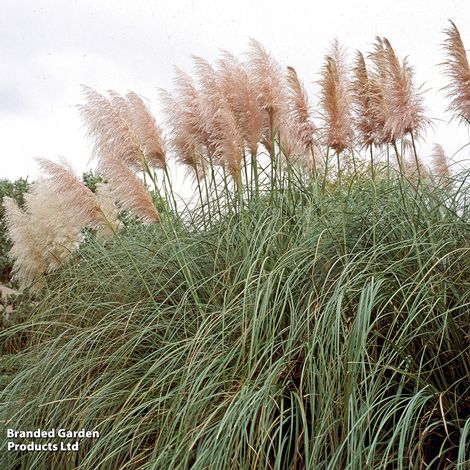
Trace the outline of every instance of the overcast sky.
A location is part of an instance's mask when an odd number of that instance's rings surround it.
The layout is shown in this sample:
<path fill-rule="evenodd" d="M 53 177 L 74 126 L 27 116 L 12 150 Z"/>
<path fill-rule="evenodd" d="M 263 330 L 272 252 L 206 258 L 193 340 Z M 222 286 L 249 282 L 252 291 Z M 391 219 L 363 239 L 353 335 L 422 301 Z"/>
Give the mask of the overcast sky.
<path fill-rule="evenodd" d="M 193 54 L 213 61 L 221 48 L 242 55 L 250 37 L 257 39 L 284 65 L 293 65 L 305 83 L 315 107 L 316 82 L 324 55 L 335 36 L 344 44 L 352 55 L 356 49 L 368 51 L 376 35 L 387 37 L 400 57 L 407 56 L 415 68 L 417 84 L 425 82 L 426 99 L 429 115 L 436 119 L 434 130 L 429 131 L 420 152 L 427 157 L 432 142 L 442 142 L 449 156 L 470 140 L 467 128 L 448 123 L 450 115 L 444 113 L 446 101 L 439 89 L 446 83 L 437 65 L 442 59 L 442 32 L 449 18 L 456 22 L 466 46 L 470 49 L 470 0 L 380 0 L 359 2 L 334 0 L 315 1 L 237 0 L 200 1 L 128 0 L 0 0 L 0 177 L 37 176 L 34 157 L 67 158 L 80 173 L 89 166 L 90 147 L 85 138 L 76 107 L 81 102 L 80 83 L 101 90 L 112 89 L 122 92 L 132 89 L 150 100 L 154 111 L 159 114 L 158 88 L 171 88 L 174 64 L 189 71 Z M 470 157 L 469 148 L 456 155 L 459 161 Z"/>

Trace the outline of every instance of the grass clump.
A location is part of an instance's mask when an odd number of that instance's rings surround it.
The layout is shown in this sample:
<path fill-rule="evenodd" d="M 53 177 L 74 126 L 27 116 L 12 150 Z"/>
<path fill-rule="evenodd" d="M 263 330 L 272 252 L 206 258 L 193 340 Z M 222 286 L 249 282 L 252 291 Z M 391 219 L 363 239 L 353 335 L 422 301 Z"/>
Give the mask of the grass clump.
<path fill-rule="evenodd" d="M 2 391 L 2 421 L 14 429 L 96 429 L 101 433 L 98 440 L 81 440 L 79 453 L 1 452 L 1 468 L 267 468 L 464 468 L 468 462 L 470 362 L 469 358 L 470 258 L 468 205 L 461 205 L 469 186 L 465 182 L 458 192 L 442 191 L 423 185 L 419 189 L 400 180 L 382 178 L 376 183 L 357 180 L 346 190 L 332 190 L 319 202 L 314 183 L 262 195 L 236 212 L 222 215 L 209 230 L 195 229 L 203 209 L 193 209 L 190 223 L 177 225 L 168 222 L 137 228 L 106 242 L 92 242 L 84 246 L 71 264 L 48 278 L 47 285 L 31 318 L 2 335 L 4 340 L 29 332 L 28 348 L 21 353 L 21 366 Z"/>

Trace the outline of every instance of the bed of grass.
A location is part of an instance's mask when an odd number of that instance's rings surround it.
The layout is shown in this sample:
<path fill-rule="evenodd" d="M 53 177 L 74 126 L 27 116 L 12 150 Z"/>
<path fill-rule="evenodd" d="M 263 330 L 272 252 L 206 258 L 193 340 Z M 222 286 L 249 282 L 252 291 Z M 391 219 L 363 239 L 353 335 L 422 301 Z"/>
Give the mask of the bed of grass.
<path fill-rule="evenodd" d="M 468 172 L 455 178 L 452 188 L 442 189 L 429 182 L 417 185 L 389 172 L 375 179 L 356 177 L 322 188 L 315 182 L 291 178 L 248 200 L 219 198 L 184 215 L 162 217 L 162 225 L 137 226 L 105 243 L 89 241 L 66 268 L 50 276 L 35 306 L 2 333 L 1 426 L 21 430 L 47 429 L 98 430 L 99 439 L 81 439 L 79 452 L 5 452 L 6 438 L 1 441 L 0 468 L 105 469 L 373 469 L 468 468 L 470 432 L 470 225 Z"/>

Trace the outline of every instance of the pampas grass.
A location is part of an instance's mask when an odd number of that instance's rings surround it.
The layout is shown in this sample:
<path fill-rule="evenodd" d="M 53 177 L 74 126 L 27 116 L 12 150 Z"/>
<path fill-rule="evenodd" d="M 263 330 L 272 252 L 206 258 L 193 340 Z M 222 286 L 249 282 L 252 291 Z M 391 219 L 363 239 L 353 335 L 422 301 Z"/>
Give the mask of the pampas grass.
<path fill-rule="evenodd" d="M 240 61 L 234 56 L 225 50 L 218 62 L 218 71 L 221 89 L 237 121 L 237 125 L 239 132 L 244 140 L 245 146 L 252 157 L 256 157 L 258 150 L 258 144 L 261 140 L 265 123 L 265 115 L 262 108 L 258 105 L 258 96 L 254 76 L 250 74 L 247 64 Z"/>
<path fill-rule="evenodd" d="M 448 178 L 451 176 L 448 163 L 448 160 L 443 148 L 440 144 L 434 144 L 433 149 L 432 159 L 433 167 L 433 172 L 437 177 L 442 178 Z"/>
<path fill-rule="evenodd" d="M 452 184 L 452 174 L 450 170 L 449 164 L 449 160 L 443 148 L 440 144 L 435 143 L 433 147 L 432 158 L 432 175 L 435 179 L 437 183 L 440 187 L 449 189 Z"/>
<path fill-rule="evenodd" d="M 14 277 L 19 283 L 21 287 L 31 287 L 38 288 L 42 286 L 42 276 L 46 273 L 56 270 L 69 260 L 82 241 L 81 231 L 83 227 L 82 217 L 75 212 L 73 208 L 66 206 L 63 201 L 48 182 L 42 181 L 32 185 L 29 191 L 25 195 L 25 210 L 20 209 L 12 199 L 6 198 L 5 203 L 5 214 L 8 234 L 13 243 L 10 255 L 14 261 L 13 270 Z"/>
<path fill-rule="evenodd" d="M 252 76 L 259 106 L 265 113 L 265 129 L 262 142 L 269 152 L 273 152 L 273 140 L 281 125 L 282 119 L 286 109 L 286 91 L 284 77 L 281 66 L 261 44 L 253 38 L 250 42 L 250 46 L 248 54 L 248 64 L 249 72 Z"/>
<path fill-rule="evenodd" d="M 332 184 L 320 200 L 314 184 L 293 180 L 296 189 L 261 194 L 237 213 L 224 213 L 208 230 L 198 229 L 207 218 L 207 211 L 218 214 L 217 202 L 193 210 L 191 223 L 176 225 L 166 236 L 160 225 L 147 225 L 121 235 L 104 245 L 93 240 L 80 251 L 80 257 L 47 280 L 47 288 L 25 322 L 0 333 L 0 345 L 25 334 L 29 348 L 15 356 L 18 370 L 8 371 L 0 398 L 0 417 L 13 429 L 86 429 L 100 431 L 99 439 L 82 439 L 79 452 L 0 452 L 0 466 L 7 470 L 17 468 L 75 468 L 268 469 L 310 468 L 317 469 L 366 469 L 464 468 L 469 458 L 469 367 L 468 318 L 470 293 L 468 173 L 462 175 L 458 191 L 439 192 L 431 185 L 421 184 L 417 198 L 415 186 L 405 179 L 378 173 L 375 182 L 360 179 L 340 190 Z"/>
<path fill-rule="evenodd" d="M 109 94 L 109 98 L 88 87 L 81 87 L 87 103 L 80 105 L 80 112 L 89 136 L 94 142 L 94 153 L 98 159 L 115 159 L 121 162 L 134 171 L 141 171 L 148 172 L 151 176 L 151 169 L 165 168 L 165 153 L 161 131 L 156 124 L 155 120 L 141 98 L 133 92 L 128 93 L 126 98 L 111 90 Z"/>
<path fill-rule="evenodd" d="M 413 81 L 413 71 L 406 58 L 400 63 L 389 41 L 384 37 L 383 42 L 384 47 L 383 52 L 385 59 L 382 63 L 385 68 L 382 75 L 386 77 L 383 86 L 383 91 L 387 112 L 385 118 L 384 133 L 393 141 L 397 141 L 404 138 L 408 133 L 413 137 L 420 136 L 429 122 L 424 113 L 423 100 L 422 96 L 416 88 Z"/>
<path fill-rule="evenodd" d="M 319 165 L 317 161 L 319 158 L 318 144 L 319 140 L 318 130 L 312 119 L 312 114 L 307 93 L 294 68 L 292 67 L 287 67 L 287 71 L 286 78 L 288 94 L 288 106 L 287 115 L 284 121 L 283 131 L 281 131 L 281 144 L 285 143 L 287 135 L 291 134 L 300 147 L 300 154 L 305 157 L 307 154 L 307 161 L 311 160 L 311 165 L 314 173 Z"/>
<path fill-rule="evenodd" d="M 242 154 L 244 146 L 241 134 L 238 127 L 236 117 L 231 108 L 228 100 L 221 85 L 220 77 L 209 63 L 201 58 L 195 57 L 195 72 L 198 79 L 201 94 L 202 114 L 200 118 L 204 124 L 209 143 L 208 147 L 213 149 L 212 156 L 212 164 L 220 165 L 228 169 L 233 179 L 237 184 L 241 183 L 240 175 L 242 160 Z"/>
<path fill-rule="evenodd" d="M 194 173 L 197 179 L 204 177 L 207 164 L 205 156 L 208 152 L 210 156 L 212 149 L 209 148 L 209 140 L 201 122 L 202 110 L 202 106 L 200 94 L 194 85 L 190 76 L 176 67 L 175 74 L 175 85 L 176 91 L 173 95 L 162 89 L 160 94 L 164 107 L 168 129 L 169 143 L 177 161 Z"/>
<path fill-rule="evenodd" d="M 363 117 L 367 120 L 371 118 L 374 123 L 374 132 L 365 136 L 368 142 L 378 144 L 393 144 L 400 172 L 405 173 L 403 158 L 398 152 L 397 142 L 401 141 L 405 143 L 406 136 L 410 136 L 415 160 L 415 166 L 419 174 L 420 164 L 414 139 L 421 136 L 431 121 L 425 116 L 422 93 L 415 85 L 413 79 L 413 70 L 405 58 L 401 63 L 387 38 L 377 37 L 374 45 L 374 49 L 369 55 L 373 67 L 369 78 L 364 76 L 367 72 L 359 57 L 356 66 L 356 103 L 362 100 L 361 108 L 364 108 L 364 97 L 358 96 L 357 86 L 361 87 L 360 81 L 367 83 L 366 89 L 370 99 L 367 105 L 368 109 L 368 115 Z M 361 126 L 368 132 L 367 123 L 362 122 Z"/>
<path fill-rule="evenodd" d="M 0 394 L 0 420 L 15 429 L 97 429 L 101 438 L 81 441 L 79 452 L 0 452 L 1 468 L 246 469 L 462 469 L 468 466 L 470 430 L 470 346 L 468 332 L 470 304 L 470 191 L 468 170 L 451 172 L 442 148 L 434 147 L 433 178 L 418 155 L 414 138 L 423 135 L 428 123 L 409 63 L 398 58 L 387 39 L 377 38 L 370 54 L 357 53 L 351 70 L 337 41 L 325 60 L 320 82 L 319 106 L 311 110 L 307 94 L 293 67 L 285 71 L 259 43 L 252 42 L 245 63 L 224 52 L 214 65 L 197 57 L 191 75 L 177 70 L 174 91 L 161 94 L 168 122 L 163 136 L 139 95 L 88 91 L 82 111 L 98 157 L 98 172 L 104 181 L 92 195 L 67 168 L 41 159 L 41 165 L 48 179 L 32 187 L 23 210 L 6 198 L 7 222 L 15 260 L 15 276 L 25 285 L 43 283 L 45 288 L 36 293 L 34 305 L 19 313 L 29 319 L 0 332 L 0 347 L 12 356 L 15 368 L 0 355 L 3 385 Z M 161 196 L 159 170 L 171 188 L 167 162 L 171 157 L 194 173 L 198 200 L 179 211 Z M 121 209 L 136 216 L 123 231 L 117 215 Z M 338 173 L 327 166 L 329 151 L 337 153 Z M 390 146 L 395 151 L 399 168 L 389 161 Z M 154 185 L 152 194 L 146 186 L 147 176 Z M 307 168 L 309 155 L 318 168 Z M 323 123 L 317 130 L 314 120 L 320 117 Z M 86 234 L 77 257 L 73 255 Z"/>
<path fill-rule="evenodd" d="M 111 158 L 101 160 L 98 168 L 101 174 L 106 178 L 110 196 L 115 201 L 117 201 L 121 208 L 140 218 L 146 222 L 159 222 L 159 215 L 153 203 L 150 193 L 146 190 L 141 181 L 125 164 L 120 161 Z"/>
<path fill-rule="evenodd" d="M 166 165 L 166 154 L 162 135 L 162 131 L 158 126 L 155 119 L 151 113 L 147 105 L 139 95 L 133 92 L 126 93 L 126 99 L 128 104 L 129 116 L 129 121 L 134 132 L 143 150 L 144 156 L 149 165 L 153 168 L 164 168 Z"/>
<path fill-rule="evenodd" d="M 373 81 L 369 74 L 363 54 L 357 50 L 353 72 L 353 80 L 351 84 L 352 95 L 354 110 L 354 124 L 357 131 L 357 140 L 361 148 L 380 144 L 381 140 L 377 135 L 381 132 L 377 130 L 379 120 L 380 109 L 377 105 L 378 97 L 374 95 L 376 92 Z"/>
<path fill-rule="evenodd" d="M 88 228 L 96 230 L 99 239 L 108 239 L 122 229 L 122 224 L 118 218 L 118 208 L 115 201 L 125 210 L 147 222 L 159 222 L 159 217 L 150 195 L 145 189 L 140 181 L 124 164 L 112 159 L 106 165 L 103 159 L 100 165 L 101 173 L 108 178 L 109 182 L 98 186 L 96 195 L 85 186 L 73 173 L 71 169 L 46 159 L 37 159 L 42 171 L 47 177 L 34 184 L 25 195 L 25 210 L 20 209 L 12 199 L 6 197 L 5 204 L 7 232 L 13 244 L 10 255 L 14 262 L 13 275 L 22 287 L 41 287 L 43 274 L 59 269 L 76 252 L 83 240 L 83 229 Z"/>
<path fill-rule="evenodd" d="M 56 192 L 61 199 L 64 205 L 75 212 L 76 216 L 81 219 L 81 226 L 98 227 L 112 223 L 106 217 L 102 209 L 98 200 L 91 190 L 86 187 L 73 173 L 71 169 L 43 158 L 38 158 L 37 161 L 43 174 L 48 178 L 49 188 Z"/>
<path fill-rule="evenodd" d="M 12 273 L 14 279 L 18 280 L 21 287 L 28 287 L 34 284 L 46 270 L 46 268 L 43 257 L 43 250 L 35 238 L 34 227 L 28 214 L 19 208 L 15 201 L 11 198 L 5 196 L 3 204 L 5 209 L 5 219 L 8 236 L 12 242 L 12 247 L 9 254 L 10 258 L 14 261 Z"/>
<path fill-rule="evenodd" d="M 93 153 L 98 160 L 104 158 L 108 159 L 112 158 L 122 162 L 131 168 L 136 171 L 143 170 L 145 165 L 143 150 L 139 145 L 136 137 L 124 119 L 120 111 L 126 104 L 116 107 L 116 95 L 114 98 L 114 106 L 109 98 L 88 87 L 82 86 L 82 92 L 87 102 L 79 106 L 81 116 L 88 134 L 94 143 L 94 149 Z"/>
<path fill-rule="evenodd" d="M 450 26 L 444 32 L 446 36 L 443 45 L 446 56 L 446 60 L 442 63 L 444 70 L 450 81 L 445 88 L 448 97 L 451 101 L 447 109 L 462 121 L 468 123 L 470 122 L 470 69 L 467 54 L 462 40 L 459 31 L 454 23 L 450 20 Z"/>
<path fill-rule="evenodd" d="M 221 199 L 216 178 L 222 176 L 213 169 L 221 166 L 225 189 L 227 189 L 227 173 L 240 189 L 244 186 L 247 194 L 259 194 L 260 181 L 259 170 L 271 180 L 270 189 L 274 189 L 283 178 L 282 173 L 297 163 L 315 173 L 325 160 L 321 189 L 325 191 L 328 174 L 328 154 L 323 158 L 321 145 L 336 152 L 339 181 L 342 169 L 348 166 L 347 160 L 341 161 L 340 154 L 346 150 L 351 153 L 356 173 L 358 161 L 352 144 L 358 143 L 360 149 L 369 147 L 372 177 L 375 178 L 373 148 L 391 144 L 395 151 L 400 173 L 420 183 L 428 173 L 416 152 L 415 137 L 421 136 L 429 122 L 424 114 L 423 97 L 413 80 L 413 71 L 406 59 L 400 61 L 387 38 L 376 38 L 372 52 L 366 58 L 358 51 L 352 70 L 346 63 L 345 54 L 338 41 L 334 41 L 322 70 L 319 101 L 324 128 L 320 129 L 314 124 L 307 94 L 294 68 L 288 67 L 284 74 L 280 65 L 260 43 L 251 39 L 247 62 L 242 62 L 224 50 L 215 67 L 203 59 L 195 56 L 194 78 L 180 70 L 176 69 L 174 93 L 161 92 L 169 130 L 166 140 L 143 99 L 132 91 L 124 96 L 110 90 L 107 96 L 87 87 L 82 87 L 86 102 L 79 107 L 88 135 L 92 138 L 99 171 L 107 182 L 96 196 L 77 179 L 72 170 L 45 159 L 39 159 L 41 169 L 48 179 L 48 186 L 73 216 L 73 227 L 97 229 L 100 237 L 117 232 L 122 227 L 116 215 L 121 208 L 147 222 L 158 222 L 160 218 L 146 185 L 147 177 L 152 181 L 157 198 L 161 195 L 156 171 L 163 169 L 165 195 L 169 188 L 175 212 L 177 208 L 167 167 L 167 153 L 164 142 L 168 140 L 168 149 L 177 162 L 189 167 L 195 174 L 201 205 L 205 194 Z M 446 89 L 451 100 L 450 108 L 465 115 L 468 67 L 465 50 L 456 26 L 452 23 L 445 33 L 446 71 L 453 81 Z M 439 178 L 449 174 L 439 148 L 435 170 Z M 260 160 L 260 144 L 269 151 L 271 171 L 267 172 Z M 25 222 L 9 202 L 11 234 L 16 220 L 19 226 Z M 414 156 L 414 165 L 399 154 L 398 143 L 405 149 L 411 145 Z M 287 165 L 277 167 L 276 154 L 283 157 Z M 228 208 L 234 202 L 228 198 L 220 207 Z M 204 181 L 205 191 L 200 186 L 209 173 L 213 182 Z M 137 175 L 141 171 L 144 177 L 143 183 Z M 29 217 L 34 217 L 32 209 L 28 208 Z M 247 153 L 252 157 L 250 162 L 246 159 Z"/>
<path fill-rule="evenodd" d="M 350 88 L 346 66 L 344 52 L 337 40 L 332 43 L 330 55 L 326 56 L 324 65 L 322 69 L 322 76 L 319 83 L 321 88 L 320 103 L 323 110 L 323 114 L 325 138 L 325 144 L 337 153 L 340 153 L 351 146 L 352 142 L 351 97 L 349 89 Z"/>
<path fill-rule="evenodd" d="M 50 183 L 45 180 L 32 185 L 30 190 L 25 195 L 25 205 L 26 211 L 30 218 L 30 224 L 33 228 L 34 238 L 42 250 L 46 271 L 53 271 L 64 264 L 78 248 L 82 240 L 81 230 L 84 226 L 81 215 L 76 212 L 73 207 L 67 206 L 64 201 L 54 190 Z"/>
<path fill-rule="evenodd" d="M 362 158 L 353 147 L 356 142 L 360 150 L 369 147 L 371 175 L 375 180 L 374 148 L 390 145 L 394 147 L 400 173 L 420 183 L 428 174 L 416 151 L 415 138 L 422 135 L 429 122 L 424 113 L 423 97 L 413 80 L 413 70 L 406 60 L 400 61 L 388 40 L 379 36 L 367 58 L 357 51 L 353 69 L 347 66 L 345 53 L 338 41 L 334 41 L 321 72 L 319 105 L 323 126 L 320 130 L 314 123 L 307 93 L 294 68 L 288 67 L 284 74 L 281 66 L 259 42 L 251 39 L 246 62 L 241 61 L 224 50 L 215 67 L 201 57 L 194 57 L 194 77 L 176 68 L 174 93 L 161 91 L 168 130 L 165 138 L 144 100 L 133 91 L 123 95 L 111 90 L 106 95 L 84 86 L 85 103 L 79 107 L 87 133 L 93 141 L 98 170 L 108 183 L 95 195 L 80 182 L 70 169 L 45 159 L 39 159 L 41 168 L 61 204 L 73 213 L 75 227 L 96 229 L 101 237 L 115 233 L 121 229 L 117 216 L 119 210 L 125 210 L 146 222 L 158 222 L 160 218 L 147 187 L 147 179 L 151 180 L 157 200 L 162 195 L 156 171 L 163 169 L 165 195 L 171 194 L 173 211 L 178 210 L 167 167 L 167 152 L 195 175 L 201 205 L 205 204 L 204 197 L 218 199 L 220 210 L 229 210 L 234 200 L 227 196 L 227 174 L 246 195 L 259 195 L 262 178 L 272 181 L 266 188 L 274 189 L 283 179 L 282 173 L 291 171 L 293 163 L 323 179 L 321 187 L 325 193 L 328 178 L 328 148 L 336 152 L 339 181 L 343 170 L 348 171 L 348 155 L 341 161 L 340 155 L 347 150 L 352 155 L 355 174 Z M 465 50 L 456 26 L 452 23 L 445 32 L 446 72 L 453 80 L 446 89 L 451 100 L 450 108 L 465 115 L 468 66 Z M 435 174 L 441 179 L 448 174 L 438 148 Z M 9 203 L 12 234 L 15 219 L 21 226 L 24 221 Z M 261 156 L 263 147 L 270 152 L 270 172 L 263 166 Z M 399 153 L 398 144 L 404 149 L 411 148 L 414 155 L 414 164 Z M 223 178 L 223 190 L 216 178 Z M 225 202 L 220 201 L 220 190 L 224 194 Z M 279 167 L 276 156 L 284 159 Z M 317 171 L 323 165 L 323 176 Z"/>
<path fill-rule="evenodd" d="M 388 79 L 386 71 L 387 69 L 383 42 L 380 37 L 376 37 L 373 49 L 368 55 L 372 65 L 368 82 L 370 89 L 369 95 L 372 114 L 375 124 L 374 144 L 378 145 L 389 144 L 393 142 L 393 137 L 386 132 L 386 119 L 389 114 L 388 109 L 389 103 L 385 96 L 385 85 Z"/>
<path fill-rule="evenodd" d="M 102 183 L 98 183 L 96 189 L 96 198 L 100 207 L 100 209 L 106 219 L 106 223 L 95 226 L 98 239 L 105 240 L 120 232 L 124 228 L 123 224 L 119 219 L 119 209 L 116 204 L 111 191 L 109 184 Z"/>

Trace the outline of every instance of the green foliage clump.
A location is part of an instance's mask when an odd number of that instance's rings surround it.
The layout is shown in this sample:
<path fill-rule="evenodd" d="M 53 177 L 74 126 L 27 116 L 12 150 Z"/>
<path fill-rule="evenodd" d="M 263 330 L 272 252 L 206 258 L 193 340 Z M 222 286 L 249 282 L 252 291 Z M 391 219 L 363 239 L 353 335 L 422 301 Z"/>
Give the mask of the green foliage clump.
<path fill-rule="evenodd" d="M 98 429 L 99 439 L 81 439 L 79 452 L 1 452 L 1 468 L 294 469 L 466 468 L 470 435 L 470 345 L 469 338 L 470 282 L 470 215 L 467 201 L 469 189 L 464 177 L 455 191 L 424 184 L 417 187 L 402 179 L 380 177 L 375 181 L 357 178 L 321 192 L 315 180 L 294 184 L 292 179 L 247 200 L 223 206 L 220 197 L 194 209 L 176 223 L 167 215 L 160 225 L 132 226 L 125 233 L 101 244 L 91 239 L 70 265 L 50 276 L 30 319 L 4 333 L 0 339 L 15 344 L 26 337 L 27 348 L 18 354 L 0 398 L 1 416 L 13 429 Z"/>
<path fill-rule="evenodd" d="M 89 189 L 94 193 L 96 193 L 97 186 L 98 184 L 103 182 L 103 178 L 99 175 L 95 173 L 91 170 L 87 171 L 82 174 L 82 180 L 85 185 Z"/>

